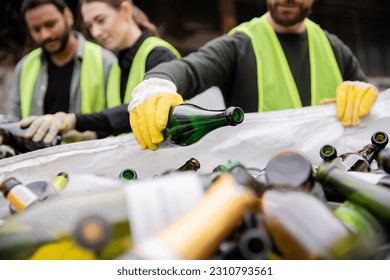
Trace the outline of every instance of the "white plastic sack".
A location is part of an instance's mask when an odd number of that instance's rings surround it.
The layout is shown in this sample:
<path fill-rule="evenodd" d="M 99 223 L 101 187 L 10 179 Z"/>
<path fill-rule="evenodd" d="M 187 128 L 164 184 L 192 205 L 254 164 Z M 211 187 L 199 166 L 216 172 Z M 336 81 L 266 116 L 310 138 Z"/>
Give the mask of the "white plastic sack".
<path fill-rule="evenodd" d="M 36 151 L 6 159 L 0 161 L 0 180 L 9 177 L 14 176 L 24 183 L 40 180 L 50 180 L 60 171 L 69 172 L 71 180 L 67 188 L 81 186 L 72 179 L 73 174 L 79 174 L 83 173 L 106 176 L 114 178 L 125 168 L 131 168 L 135 169 L 140 179 L 149 178 L 156 174 L 160 174 L 168 169 L 174 169 L 180 166 L 192 156 L 201 162 L 201 169 L 197 172 L 204 173 L 211 172 L 213 168 L 230 160 L 238 160 L 248 167 L 264 168 L 272 156 L 284 150 L 297 150 L 303 152 L 313 164 L 319 164 L 321 160 L 319 153 L 320 147 L 325 144 L 331 144 L 335 146 L 339 153 L 358 150 L 369 142 L 373 133 L 377 131 L 383 131 L 390 134 L 390 89 L 381 93 L 369 115 L 363 119 L 359 127 L 343 127 L 335 116 L 335 104 L 263 113 L 256 113 L 246 114 L 244 122 L 236 127 L 227 127 L 218 129 L 208 134 L 197 143 L 187 147 L 168 148 L 155 151 L 141 151 L 132 134 L 125 136 L 63 145 Z"/>

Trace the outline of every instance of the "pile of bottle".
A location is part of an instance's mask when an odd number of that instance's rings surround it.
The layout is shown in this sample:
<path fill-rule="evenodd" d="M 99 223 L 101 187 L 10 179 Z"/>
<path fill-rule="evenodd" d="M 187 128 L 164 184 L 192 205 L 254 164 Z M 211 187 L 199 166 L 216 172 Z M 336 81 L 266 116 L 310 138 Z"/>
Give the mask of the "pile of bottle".
<path fill-rule="evenodd" d="M 338 155 L 335 147 L 324 144 L 319 153 L 324 161 L 316 167 L 301 153 L 294 151 L 285 151 L 274 156 L 264 168 L 248 168 L 238 161 L 231 161 L 218 166 L 209 174 L 198 174 L 200 162 L 193 157 L 176 169 L 163 172 L 153 178 L 138 178 L 136 170 L 131 168 L 122 171 L 118 177 L 128 181 L 124 187 L 73 196 L 53 196 L 45 200 L 42 194 L 10 177 L 0 184 L 0 190 L 14 208 L 14 213 L 0 227 L 0 259 L 228 259 L 301 259 L 390 259 L 390 183 L 390 149 L 386 149 L 389 137 L 383 132 L 375 132 L 370 143 L 357 152 Z"/>

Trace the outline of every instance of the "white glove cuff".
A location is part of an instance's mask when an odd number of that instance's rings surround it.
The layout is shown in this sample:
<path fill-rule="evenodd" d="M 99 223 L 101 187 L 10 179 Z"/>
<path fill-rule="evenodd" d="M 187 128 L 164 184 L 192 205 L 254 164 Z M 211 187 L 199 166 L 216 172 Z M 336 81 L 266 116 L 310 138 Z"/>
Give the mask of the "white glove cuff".
<path fill-rule="evenodd" d="M 169 80 L 157 78 L 151 78 L 143 81 L 135 87 L 132 93 L 132 99 L 128 106 L 128 110 L 130 111 L 136 107 L 139 104 L 143 102 L 150 97 L 159 93 L 169 94 L 176 94 L 177 88 L 175 84 Z"/>
<path fill-rule="evenodd" d="M 372 87 L 377 93 L 378 91 L 377 87 L 372 84 L 366 82 L 358 81 L 346 81 L 342 83 L 345 84 L 349 84 L 357 86 L 356 87 L 363 88 Z"/>

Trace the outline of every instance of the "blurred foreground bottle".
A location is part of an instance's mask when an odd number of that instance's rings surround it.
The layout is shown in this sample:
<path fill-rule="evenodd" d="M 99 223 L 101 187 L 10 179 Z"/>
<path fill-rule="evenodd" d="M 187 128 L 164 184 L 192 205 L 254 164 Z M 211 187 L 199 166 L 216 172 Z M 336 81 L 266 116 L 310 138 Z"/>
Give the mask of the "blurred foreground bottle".
<path fill-rule="evenodd" d="M 333 191 L 342 195 L 347 199 L 355 203 L 364 207 L 376 216 L 386 223 L 390 223 L 390 190 L 382 186 L 369 183 L 363 180 L 344 172 L 337 167 L 330 164 L 322 164 L 317 171 L 316 178 L 324 187 L 332 189 Z"/>
<path fill-rule="evenodd" d="M 204 187 L 200 179 L 196 174 L 185 172 L 158 178 L 154 180 L 133 182 L 129 185 L 116 179 L 119 188 L 113 188 L 109 190 L 84 193 L 78 195 L 58 196 L 9 218 L 0 228 L 0 259 L 114 259 L 130 249 L 134 241 L 137 243 L 157 232 L 176 219 L 183 213 L 192 208 L 204 195 Z"/>
<path fill-rule="evenodd" d="M 328 206 L 310 194 L 301 191 L 291 190 L 291 188 L 278 188 L 268 190 L 262 195 L 260 211 L 262 213 L 268 231 L 282 259 L 288 259 L 304 260 L 313 259 L 363 259 L 370 255 L 376 247 L 369 240 L 362 242 L 360 238 L 349 230 L 331 211 Z"/>
<path fill-rule="evenodd" d="M 352 171 L 369 172 L 371 163 L 377 158 L 378 154 L 381 150 L 385 148 L 389 141 L 388 136 L 385 132 L 378 131 L 374 133 L 371 138 L 371 143 L 366 145 L 362 149 L 357 152 L 351 152 L 345 153 L 339 156 L 339 158 L 343 164 L 339 164 L 336 157 L 337 153 L 336 149 L 330 145 L 325 145 L 321 148 L 320 153 L 321 157 L 326 161 L 332 161 L 332 164 L 338 165 L 338 166 L 345 171 Z"/>
<path fill-rule="evenodd" d="M 241 123 L 244 119 L 244 113 L 242 109 L 238 107 L 230 107 L 225 110 L 208 110 L 192 104 L 181 104 L 171 109 L 167 125 L 163 133 L 165 140 L 159 145 L 161 147 L 172 145 L 170 144 L 184 146 L 190 145 L 196 142 L 206 134 L 218 128 L 226 126 L 235 126 Z"/>
<path fill-rule="evenodd" d="M 387 237 L 386 231 L 384 227 L 376 217 L 363 207 L 357 204 L 350 201 L 345 201 L 334 210 L 335 215 L 342 221 L 346 224 L 349 229 L 356 234 L 378 243 L 378 246 L 386 241 Z"/>
<path fill-rule="evenodd" d="M 58 145 L 61 143 L 62 137 L 59 135 L 57 135 L 53 142 L 48 144 L 41 142 L 35 142 L 31 139 L 25 137 L 26 129 L 21 129 L 19 122 L 13 122 L 9 123 L 0 123 L 0 134 L 3 139 L 3 144 L 9 145 L 15 150 L 17 154 L 23 153 L 49 147 Z"/>
<path fill-rule="evenodd" d="M 167 259 L 209 259 L 216 250 L 221 242 L 241 223 L 244 213 L 249 209 L 254 208 L 256 204 L 258 191 L 253 183 L 253 177 L 250 181 L 246 182 L 247 177 L 243 177 L 241 172 L 236 169 L 243 169 L 243 167 L 235 167 L 228 173 L 222 174 L 207 191 L 205 195 L 199 203 L 189 211 L 183 215 L 173 223 L 165 228 L 158 234 L 135 245 L 135 248 L 125 255 L 121 256 L 121 259 L 154 259 L 158 260 Z"/>

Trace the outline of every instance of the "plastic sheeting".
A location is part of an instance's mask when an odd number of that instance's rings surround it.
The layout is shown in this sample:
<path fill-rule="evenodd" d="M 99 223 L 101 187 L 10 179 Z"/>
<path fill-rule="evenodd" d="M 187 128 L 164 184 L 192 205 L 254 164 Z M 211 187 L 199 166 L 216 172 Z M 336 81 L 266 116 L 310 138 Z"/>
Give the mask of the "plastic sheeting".
<path fill-rule="evenodd" d="M 248 167 L 264 168 L 271 157 L 284 150 L 295 150 L 303 152 L 313 164 L 319 164 L 321 160 L 319 153 L 320 147 L 325 144 L 331 144 L 335 146 L 339 153 L 358 150 L 369 142 L 373 133 L 377 131 L 383 131 L 390 134 L 390 89 L 381 93 L 370 113 L 358 127 L 343 127 L 335 116 L 335 104 L 263 113 L 254 113 L 246 114 L 244 122 L 236 127 L 227 127 L 218 129 L 208 134 L 198 142 L 190 146 L 161 149 L 157 151 L 141 150 L 132 134 L 123 136 L 63 145 L 36 151 L 6 159 L 0 161 L 0 180 L 13 176 L 25 183 L 41 180 L 50 181 L 59 171 L 65 171 L 69 173 L 71 179 L 66 189 L 80 188 L 80 182 L 73 180 L 75 174 L 82 174 L 99 175 L 114 178 L 125 168 L 131 168 L 135 169 L 140 179 L 149 178 L 170 169 L 176 169 L 192 156 L 201 162 L 201 169 L 197 172 L 204 173 L 211 172 L 213 168 L 230 160 L 238 160 Z"/>

